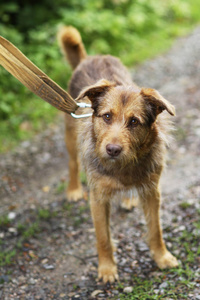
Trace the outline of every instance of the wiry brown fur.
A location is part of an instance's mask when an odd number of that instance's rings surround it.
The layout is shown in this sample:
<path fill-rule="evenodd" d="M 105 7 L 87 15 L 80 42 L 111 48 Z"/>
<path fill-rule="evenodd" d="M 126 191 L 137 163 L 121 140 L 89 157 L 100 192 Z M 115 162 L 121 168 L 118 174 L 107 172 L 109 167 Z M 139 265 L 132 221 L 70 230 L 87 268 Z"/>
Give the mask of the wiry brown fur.
<path fill-rule="evenodd" d="M 79 144 L 81 160 L 86 172 L 90 190 L 91 210 L 96 232 L 99 261 L 99 277 L 105 282 L 112 282 L 118 278 L 116 265 L 113 256 L 113 249 L 111 241 L 109 225 L 110 201 L 114 196 L 121 196 L 126 200 L 133 196 L 133 191 L 137 190 L 146 219 L 149 231 L 149 246 L 154 259 L 160 268 L 173 267 L 177 265 L 177 260 L 168 251 L 163 240 L 159 217 L 160 200 L 159 181 L 165 160 L 166 145 L 169 127 L 169 122 L 162 112 L 164 110 L 173 116 L 175 112 L 174 107 L 155 90 L 147 88 L 140 88 L 133 82 L 129 73 L 117 58 L 110 56 L 99 56 L 87 57 L 79 33 L 73 27 L 65 27 L 60 35 L 60 41 L 72 66 L 76 67 L 70 82 L 69 91 L 73 97 L 80 101 L 92 103 L 93 117 L 77 121 L 66 115 L 66 142 L 70 158 L 69 166 L 70 180 L 67 194 L 69 199 L 77 201 L 82 195 L 82 191 L 79 179 L 79 156 L 77 150 L 77 143 Z"/>

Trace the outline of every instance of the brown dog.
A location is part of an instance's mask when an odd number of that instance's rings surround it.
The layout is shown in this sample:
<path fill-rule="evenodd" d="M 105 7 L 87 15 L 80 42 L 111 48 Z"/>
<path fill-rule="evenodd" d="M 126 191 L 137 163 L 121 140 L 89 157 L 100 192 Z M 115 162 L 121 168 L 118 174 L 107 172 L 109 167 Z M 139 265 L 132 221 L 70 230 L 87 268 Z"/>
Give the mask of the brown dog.
<path fill-rule="evenodd" d="M 74 27 L 64 27 L 59 34 L 59 39 L 62 48 L 70 64 L 75 70 L 70 81 L 69 92 L 78 101 L 84 101 L 92 104 L 93 116 L 86 119 L 76 120 L 66 115 L 66 143 L 70 158 L 69 163 L 69 170 L 70 180 L 67 193 L 68 199 L 75 201 L 82 197 L 82 190 L 79 178 L 79 157 L 77 151 L 77 142 L 80 149 L 81 160 L 86 172 L 90 190 L 91 210 L 96 233 L 99 262 L 98 275 L 104 282 L 118 280 L 117 267 L 113 257 L 113 248 L 111 240 L 109 224 L 110 206 L 111 199 L 116 195 L 125 199 L 132 197 L 133 191 L 137 191 L 145 215 L 148 228 L 148 236 L 150 251 L 160 269 L 177 266 L 177 259 L 167 250 L 163 240 L 159 217 L 160 201 L 159 179 L 165 163 L 165 155 L 169 123 L 165 115 L 160 113 L 165 110 L 171 115 L 175 115 L 175 108 L 155 90 L 148 88 L 140 88 L 132 82 L 130 74 L 117 58 L 108 55 L 87 57 L 79 32 Z"/>

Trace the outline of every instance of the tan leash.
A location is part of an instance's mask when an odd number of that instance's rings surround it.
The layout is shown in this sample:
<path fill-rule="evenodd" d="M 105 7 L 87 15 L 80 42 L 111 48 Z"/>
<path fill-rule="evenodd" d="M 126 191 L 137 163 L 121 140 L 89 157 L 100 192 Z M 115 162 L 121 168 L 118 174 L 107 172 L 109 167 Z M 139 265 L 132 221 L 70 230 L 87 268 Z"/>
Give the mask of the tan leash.
<path fill-rule="evenodd" d="M 16 47 L 10 42 L 1 36 L 0 37 L 0 64 L 10 73 L 15 77 L 32 92 L 53 106 L 62 111 L 66 113 L 70 114 L 75 118 L 79 118 L 88 117 L 92 115 L 92 113 L 80 115 L 76 115 L 75 112 L 79 107 L 85 108 L 86 107 L 91 107 L 90 104 L 76 102 L 67 92 L 58 85 L 43 72 L 35 65 Z"/>

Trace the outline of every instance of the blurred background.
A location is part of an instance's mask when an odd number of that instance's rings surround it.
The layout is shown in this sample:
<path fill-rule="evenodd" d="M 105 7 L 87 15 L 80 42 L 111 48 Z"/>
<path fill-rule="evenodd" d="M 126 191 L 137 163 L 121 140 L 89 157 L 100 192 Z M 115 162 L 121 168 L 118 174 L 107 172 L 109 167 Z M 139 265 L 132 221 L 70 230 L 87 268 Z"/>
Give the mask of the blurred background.
<path fill-rule="evenodd" d="M 164 0 L 160 1 L 152 0 L 65 0 L 50 1 L 46 0 L 12 0 L 8 1 L 1 1 L 0 8 L 0 34 L 13 43 L 31 60 L 61 86 L 67 89 L 67 82 L 71 73 L 69 66 L 65 63 L 58 46 L 56 36 L 59 27 L 63 25 L 72 25 L 80 30 L 84 43 L 89 54 L 111 54 L 119 57 L 130 68 L 143 61 L 167 50 L 176 37 L 184 35 L 190 32 L 200 20 L 199 0 Z M 29 138 L 56 120 L 59 113 L 51 106 L 35 96 L 5 70 L 0 66 L 0 152 L 6 152 L 12 149 L 21 141 Z"/>

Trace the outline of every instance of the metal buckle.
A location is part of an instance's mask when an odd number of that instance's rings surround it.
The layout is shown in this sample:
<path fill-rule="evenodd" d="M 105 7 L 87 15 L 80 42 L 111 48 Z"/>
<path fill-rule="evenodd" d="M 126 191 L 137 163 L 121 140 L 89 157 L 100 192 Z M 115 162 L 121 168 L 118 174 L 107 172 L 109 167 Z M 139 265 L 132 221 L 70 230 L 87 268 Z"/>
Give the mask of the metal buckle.
<path fill-rule="evenodd" d="M 71 113 L 71 115 L 72 117 L 77 119 L 89 117 L 93 115 L 93 113 L 84 114 L 80 115 L 76 115 L 75 113 Z M 81 108 L 87 108 L 87 107 L 91 108 L 91 104 L 81 103 L 77 103 L 77 105 Z"/>

